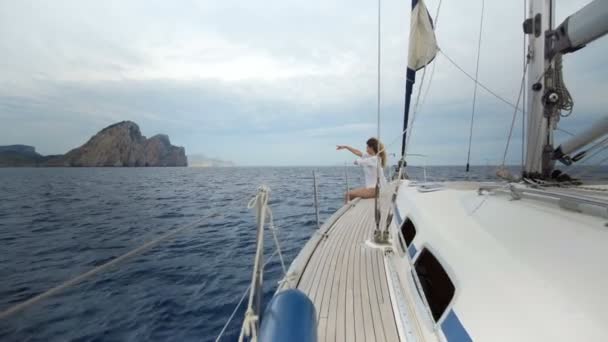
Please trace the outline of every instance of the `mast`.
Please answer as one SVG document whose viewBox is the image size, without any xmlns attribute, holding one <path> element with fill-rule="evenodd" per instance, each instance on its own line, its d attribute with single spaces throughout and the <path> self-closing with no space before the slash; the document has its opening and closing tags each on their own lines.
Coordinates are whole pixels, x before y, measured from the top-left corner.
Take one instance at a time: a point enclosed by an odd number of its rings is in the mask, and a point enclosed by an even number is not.
<svg viewBox="0 0 608 342">
<path fill-rule="evenodd" d="M 524 23 L 524 32 L 529 35 L 528 56 L 530 62 L 527 87 L 528 97 L 528 110 L 526 158 L 524 176 L 545 178 L 551 172 L 554 162 L 551 157 L 553 149 L 553 127 L 559 118 L 559 112 L 545 107 L 545 99 L 549 99 L 550 93 L 553 85 L 546 71 L 550 68 L 554 68 L 553 62 L 546 56 L 545 32 L 552 30 L 554 23 L 554 0 L 530 0 L 529 16 Z"/>
<path fill-rule="evenodd" d="M 407 138 L 407 132 L 408 128 L 409 116 L 411 101 L 411 97 L 413 90 L 413 86 L 415 82 L 416 74 L 416 70 L 412 69 L 408 62 L 406 73 L 406 85 L 405 94 L 404 115 L 402 140 L 401 153 L 401 158 L 399 162 L 399 167 L 405 167 L 405 150 Z M 415 7 L 419 0 L 412 0 L 411 4 L 412 12 L 412 16 Z M 411 40 L 412 35 L 410 33 L 410 38 Z M 409 43 L 411 46 L 412 42 L 410 41 Z"/>
<path fill-rule="evenodd" d="M 524 33 L 529 34 L 528 57 L 530 63 L 527 88 L 528 95 L 528 122 L 526 156 L 524 176 L 534 178 L 549 178 L 557 159 L 568 160 L 564 155 L 580 147 L 608 131 L 606 126 L 597 127 L 592 135 L 578 139 L 557 149 L 554 148 L 554 131 L 560 118 L 560 110 L 565 107 L 560 105 L 563 95 L 557 89 L 565 86 L 561 83 L 561 62 L 562 54 L 573 52 L 582 48 L 587 44 L 602 37 L 608 33 L 608 22 L 605 18 L 608 14 L 608 3 L 604 0 L 594 0 L 577 12 L 565 19 L 563 23 L 555 29 L 555 0 L 530 0 L 529 16 L 524 23 Z"/>
</svg>

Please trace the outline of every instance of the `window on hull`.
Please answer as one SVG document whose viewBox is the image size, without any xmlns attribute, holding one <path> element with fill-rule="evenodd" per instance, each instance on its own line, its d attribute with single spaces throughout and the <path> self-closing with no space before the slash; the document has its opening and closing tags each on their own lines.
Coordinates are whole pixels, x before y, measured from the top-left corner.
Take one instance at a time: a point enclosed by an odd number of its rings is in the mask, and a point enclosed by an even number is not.
<svg viewBox="0 0 608 342">
<path fill-rule="evenodd" d="M 424 248 L 420 253 L 414 264 L 416 272 L 420 281 L 421 287 L 431 311 L 433 317 L 436 323 L 438 321 L 447 308 L 454 296 L 455 288 L 453 283 L 445 270 L 433 254 L 428 249 Z"/>
<path fill-rule="evenodd" d="M 402 223 L 401 228 L 401 233 L 405 241 L 406 245 L 406 247 L 409 247 L 416 235 L 416 229 L 414 225 L 410 219 L 406 218 L 404 222 Z"/>
</svg>

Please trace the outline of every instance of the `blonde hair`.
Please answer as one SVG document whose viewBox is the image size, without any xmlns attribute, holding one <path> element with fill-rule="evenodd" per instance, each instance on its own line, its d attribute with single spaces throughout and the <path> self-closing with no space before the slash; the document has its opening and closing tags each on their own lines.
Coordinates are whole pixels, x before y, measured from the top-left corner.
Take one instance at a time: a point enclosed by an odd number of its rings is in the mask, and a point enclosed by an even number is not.
<svg viewBox="0 0 608 342">
<path fill-rule="evenodd" d="M 369 147 L 379 156 L 381 160 L 381 164 L 382 168 L 386 167 L 387 154 L 386 153 L 384 144 L 380 142 L 377 138 L 371 137 L 373 138 L 368 139 L 366 143 L 368 147 Z"/>
</svg>

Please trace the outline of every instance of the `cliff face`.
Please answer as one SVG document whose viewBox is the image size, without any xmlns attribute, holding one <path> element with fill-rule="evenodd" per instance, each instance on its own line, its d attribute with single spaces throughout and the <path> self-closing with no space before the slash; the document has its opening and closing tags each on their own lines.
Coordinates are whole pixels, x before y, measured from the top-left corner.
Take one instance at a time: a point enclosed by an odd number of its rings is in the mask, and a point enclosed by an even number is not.
<svg viewBox="0 0 608 342">
<path fill-rule="evenodd" d="M 58 160 L 49 161 L 50 164 L 61 164 L 65 166 L 118 166 L 188 166 L 184 148 L 171 145 L 169 137 L 165 135 L 157 135 L 149 139 L 142 135 L 137 124 L 130 121 L 124 121 L 105 128 L 98 133 L 82 146 L 72 150 Z"/>
<path fill-rule="evenodd" d="M 144 146 L 144 156 L 146 165 L 163 166 L 187 166 L 187 159 L 184 148 L 171 145 L 168 135 L 158 134 L 146 140 Z"/>
<path fill-rule="evenodd" d="M 0 146 L 0 167 L 29 166 L 71 166 L 90 167 L 113 166 L 119 167 L 144 166 L 187 166 L 187 159 L 184 148 L 171 145 L 168 135 L 156 135 L 149 139 L 142 135 L 137 124 L 130 121 L 123 121 L 104 128 L 81 147 L 74 149 L 63 155 L 42 156 L 36 152 L 34 147 L 25 145 Z"/>
</svg>

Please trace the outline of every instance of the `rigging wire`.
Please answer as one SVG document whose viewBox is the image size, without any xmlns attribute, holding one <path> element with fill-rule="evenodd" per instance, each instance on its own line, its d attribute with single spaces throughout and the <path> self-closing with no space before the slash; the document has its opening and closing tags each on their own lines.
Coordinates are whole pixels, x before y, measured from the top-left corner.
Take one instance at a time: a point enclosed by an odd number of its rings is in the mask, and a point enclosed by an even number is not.
<svg viewBox="0 0 608 342">
<path fill-rule="evenodd" d="M 0 320 L 5 319 L 12 315 L 25 309 L 37 303 L 62 291 L 71 286 L 79 283 L 101 272 L 106 270 L 115 265 L 130 258 L 138 255 L 166 240 L 174 236 L 178 233 L 185 230 L 196 226 L 202 222 L 205 218 L 200 219 L 170 231 L 153 240 L 149 241 L 138 247 L 122 255 L 92 269 L 86 272 L 60 284 L 46 291 L 27 300 L 17 304 L 1 312 L 0 313 Z"/>
<path fill-rule="evenodd" d="M 514 109 L 512 120 L 508 135 L 506 146 L 504 152 L 501 166 L 505 167 L 506 159 L 512 135 L 516 120 L 518 110 Z M 518 107 L 520 102 L 520 100 L 524 91 L 524 87 L 527 69 L 527 64 L 525 64 L 524 67 L 520 88 L 516 104 L 516 107 Z"/>
<path fill-rule="evenodd" d="M 412 117 L 408 126 L 408 128 L 401 133 L 400 138 L 404 133 L 409 133 L 406 139 L 406 144 L 405 146 L 403 158 L 407 155 L 407 151 L 409 146 L 409 142 L 411 138 L 414 125 L 417 114 L 421 106 L 420 101 L 422 91 L 426 75 L 427 68 L 429 61 L 423 68 L 423 74 L 420 82 L 419 83 L 418 91 L 416 99 L 412 113 Z M 436 30 L 438 22 L 439 15 L 442 4 L 442 0 L 440 0 L 438 4 L 433 22 L 433 29 Z M 431 72 L 431 77 L 422 102 L 426 100 L 428 92 L 432 83 L 435 68 L 436 60 L 433 64 L 433 69 Z M 437 50 L 440 51 L 439 47 L 436 46 Z"/>
<path fill-rule="evenodd" d="M 420 108 L 423 108 L 425 104 L 428 97 L 434 76 L 436 67 L 438 61 L 436 60 L 435 60 L 431 67 L 431 72 L 428 84 L 425 90 L 420 104 Z M 423 109 L 419 109 L 420 111 Z"/>
<path fill-rule="evenodd" d="M 425 65 L 423 72 L 423 74 L 421 80 L 419 84 L 417 95 L 412 114 L 412 117 L 408 126 L 412 131 L 413 129 L 418 111 L 420 99 L 426 75 L 426 67 Z M 411 133 L 407 136 L 405 149 L 404 151 L 404 155 L 406 155 L 408 150 L 409 144 L 412 135 Z"/>
<path fill-rule="evenodd" d="M 436 12 L 434 19 L 433 26 L 434 24 L 434 29 L 435 31 L 437 27 L 438 19 L 442 3 L 442 0 L 439 0 L 437 7 Z"/>
<path fill-rule="evenodd" d="M 249 285 L 242 295 L 239 301 L 223 327 L 220 332 L 216 338 L 215 342 L 219 342 L 226 330 L 229 325 L 243 302 L 251 287 L 251 285 Z M 268 265 L 277 254 L 278 250 L 275 250 L 270 256 L 263 266 L 263 269 Z"/>
<path fill-rule="evenodd" d="M 469 172 L 469 167 L 471 150 L 473 130 L 475 111 L 477 94 L 479 69 L 480 59 L 481 46 L 483 29 L 484 9 L 485 4 L 485 0 L 481 0 L 481 14 L 479 32 L 478 45 L 476 65 L 475 80 L 475 84 L 474 88 L 472 108 L 470 124 L 469 137 L 467 159 L 466 168 L 466 172 Z"/>
<path fill-rule="evenodd" d="M 382 169 L 380 152 L 380 137 L 381 129 L 380 124 L 381 114 L 380 110 L 381 104 L 381 0 L 378 0 L 378 9 L 377 50 L 377 128 L 378 156 L 376 159 L 376 180 L 374 202 L 375 212 L 376 230 L 379 231 L 380 220 L 379 219 L 380 210 L 379 205 L 379 194 L 380 174 Z"/>
<path fill-rule="evenodd" d="M 475 78 L 468 73 L 450 57 L 445 52 L 438 48 L 438 52 L 439 52 L 455 67 L 471 80 L 479 84 L 479 87 L 483 89 L 491 95 L 515 110 L 522 111 L 518 106 L 501 96 L 487 86 L 482 83 L 475 80 Z M 395 136 L 395 138 L 385 145 L 385 148 L 380 150 L 380 152 L 387 150 L 389 146 L 392 146 L 402 138 L 403 134 L 407 133 L 411 133 L 412 127 L 408 125 L 408 128 L 402 131 L 402 132 Z M 560 128 L 556 128 L 559 130 L 571 135 L 573 134 Z M 406 143 L 406 149 L 408 144 Z"/>
<path fill-rule="evenodd" d="M 455 67 L 460 71 L 466 76 L 474 82 L 480 87 L 499 100 L 513 108 L 520 111 L 523 110 L 519 108 L 514 104 L 508 100 L 498 94 L 482 83 L 477 80 L 471 75 L 467 72 L 442 50 L 440 48 L 438 51 Z"/>
<path fill-rule="evenodd" d="M 566 130 L 563 129 L 559 127 L 556 127 L 555 129 L 562 132 L 567 134 L 571 136 L 575 136 L 575 134 Z"/>
</svg>

